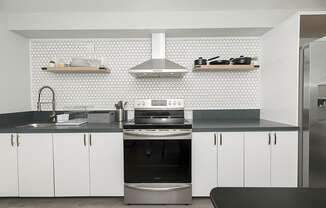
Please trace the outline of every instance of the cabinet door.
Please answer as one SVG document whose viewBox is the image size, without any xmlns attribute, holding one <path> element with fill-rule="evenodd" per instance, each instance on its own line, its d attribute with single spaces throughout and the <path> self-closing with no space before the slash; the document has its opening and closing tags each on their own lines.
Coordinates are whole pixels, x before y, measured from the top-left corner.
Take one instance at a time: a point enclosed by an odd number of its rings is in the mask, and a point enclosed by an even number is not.
<svg viewBox="0 0 326 208">
<path fill-rule="evenodd" d="M 210 192 L 213 188 L 217 186 L 217 147 L 214 141 L 214 133 L 200 132 L 191 134 L 193 135 L 192 142 L 192 188 L 193 196 L 209 196 Z"/>
<path fill-rule="evenodd" d="M 55 190 L 55 196 L 89 196 L 89 147 L 87 141 L 86 134 L 78 133 L 61 133 L 53 134 L 54 150 Z"/>
<path fill-rule="evenodd" d="M 227 132 L 223 133 L 219 133 L 218 136 L 218 166 L 218 174 L 217 172 L 218 180 L 218 187 L 243 187 L 244 183 L 243 179 L 244 175 L 243 171 L 244 169 L 243 165 L 244 155 L 244 133 L 240 132 Z"/>
<path fill-rule="evenodd" d="M 96 133 L 92 134 L 89 134 L 90 148 L 90 190 L 91 196 L 123 196 L 124 192 L 123 163 L 123 138 L 122 133 Z"/>
<path fill-rule="evenodd" d="M 273 134 L 273 139 L 271 165 L 271 185 L 274 187 L 297 187 L 298 173 L 298 133 L 295 131 L 291 132 L 277 132 Z"/>
<path fill-rule="evenodd" d="M 11 197 L 18 196 L 18 182 L 17 161 L 17 149 L 16 147 L 14 135 L 10 134 L 0 134 L 0 164 L 1 168 L 0 173 L 0 197 Z"/>
<path fill-rule="evenodd" d="M 19 184 L 19 196 L 26 197 L 47 197 L 54 196 L 53 169 L 53 157 L 52 134 L 19 134 L 18 153 L 18 162 Z"/>
<path fill-rule="evenodd" d="M 271 146 L 268 132 L 246 132 L 245 135 L 245 187 L 270 187 L 270 176 Z"/>
</svg>

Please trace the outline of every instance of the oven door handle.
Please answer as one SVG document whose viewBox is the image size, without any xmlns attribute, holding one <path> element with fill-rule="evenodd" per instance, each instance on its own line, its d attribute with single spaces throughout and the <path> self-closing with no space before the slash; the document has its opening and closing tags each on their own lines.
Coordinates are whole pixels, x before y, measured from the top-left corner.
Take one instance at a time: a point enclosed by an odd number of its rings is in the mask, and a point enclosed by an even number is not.
<svg viewBox="0 0 326 208">
<path fill-rule="evenodd" d="M 177 136 L 188 135 L 192 133 L 191 129 L 186 131 L 172 132 L 142 132 L 128 131 L 124 131 L 124 134 L 132 136 L 136 136 L 147 137 L 145 136 L 152 137 L 167 137 L 172 136 L 170 137 Z"/>
<path fill-rule="evenodd" d="M 148 191 L 154 191 L 158 192 L 167 191 L 174 191 L 179 190 L 186 189 L 191 187 L 191 184 L 182 184 L 176 185 L 174 184 L 170 186 L 164 187 L 157 187 L 148 185 L 140 184 L 125 184 L 126 187 L 137 190 Z"/>
</svg>

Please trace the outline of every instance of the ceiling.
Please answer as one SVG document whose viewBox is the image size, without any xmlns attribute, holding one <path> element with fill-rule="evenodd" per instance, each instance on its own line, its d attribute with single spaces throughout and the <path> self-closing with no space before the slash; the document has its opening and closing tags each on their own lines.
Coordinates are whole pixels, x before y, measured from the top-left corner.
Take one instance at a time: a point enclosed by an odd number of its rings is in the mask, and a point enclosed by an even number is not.
<svg viewBox="0 0 326 208">
<path fill-rule="evenodd" d="M 0 10 L 4 10 L 10 12 L 56 12 L 54 11 L 65 12 L 69 11 L 78 12 L 88 11 L 91 12 L 108 12 L 131 11 L 136 11 L 140 12 L 149 11 L 208 11 L 231 10 L 321 10 L 326 9 L 326 0 L 54 0 L 0 0 Z"/>
</svg>

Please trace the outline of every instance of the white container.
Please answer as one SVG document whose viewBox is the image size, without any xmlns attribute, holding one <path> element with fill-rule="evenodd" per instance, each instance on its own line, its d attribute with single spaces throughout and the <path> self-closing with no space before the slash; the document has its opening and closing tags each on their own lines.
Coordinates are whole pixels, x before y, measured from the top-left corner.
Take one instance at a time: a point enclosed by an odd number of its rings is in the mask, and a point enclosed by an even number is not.
<svg viewBox="0 0 326 208">
<path fill-rule="evenodd" d="M 59 123 L 64 122 L 69 120 L 69 114 L 60 114 L 58 115 L 57 116 L 57 123 Z"/>
</svg>

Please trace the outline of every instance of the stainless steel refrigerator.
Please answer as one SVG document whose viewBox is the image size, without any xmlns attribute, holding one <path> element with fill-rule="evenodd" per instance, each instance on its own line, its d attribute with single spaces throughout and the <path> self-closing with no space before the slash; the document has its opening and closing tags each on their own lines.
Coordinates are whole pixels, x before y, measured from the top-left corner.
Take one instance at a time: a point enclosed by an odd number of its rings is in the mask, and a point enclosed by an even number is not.
<svg viewBox="0 0 326 208">
<path fill-rule="evenodd" d="M 300 55 L 301 59 L 300 72 L 300 88 L 299 117 L 301 141 L 300 149 L 302 164 L 301 171 L 302 185 L 306 187 L 326 187 L 326 41 L 315 41 L 301 48 Z"/>
</svg>

